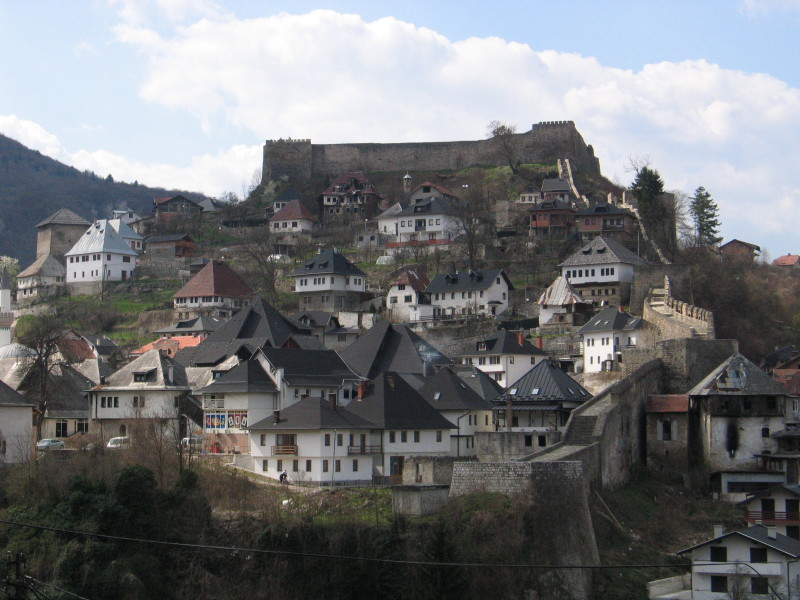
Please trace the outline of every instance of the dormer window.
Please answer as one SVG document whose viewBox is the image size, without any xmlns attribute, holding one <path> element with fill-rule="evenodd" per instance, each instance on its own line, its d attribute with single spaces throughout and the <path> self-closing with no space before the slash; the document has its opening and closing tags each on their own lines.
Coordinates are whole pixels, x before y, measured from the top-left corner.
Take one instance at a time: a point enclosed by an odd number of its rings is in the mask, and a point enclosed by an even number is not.
<svg viewBox="0 0 800 600">
<path fill-rule="evenodd" d="M 478 342 L 477 346 L 477 350 L 480 351 L 486 351 L 487 347 L 487 344 L 484 342 Z"/>
</svg>

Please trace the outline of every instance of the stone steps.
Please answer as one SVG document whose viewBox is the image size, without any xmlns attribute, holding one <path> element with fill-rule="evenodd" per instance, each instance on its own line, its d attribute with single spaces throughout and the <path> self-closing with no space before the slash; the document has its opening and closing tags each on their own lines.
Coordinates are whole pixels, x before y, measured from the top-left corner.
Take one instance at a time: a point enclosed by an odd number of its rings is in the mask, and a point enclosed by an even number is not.
<svg viewBox="0 0 800 600">
<path fill-rule="evenodd" d="M 579 415 L 581 416 L 574 416 L 569 430 L 563 443 L 573 445 L 588 445 L 594 442 L 593 436 L 594 430 L 598 417 L 594 415 L 588 416 Z"/>
</svg>

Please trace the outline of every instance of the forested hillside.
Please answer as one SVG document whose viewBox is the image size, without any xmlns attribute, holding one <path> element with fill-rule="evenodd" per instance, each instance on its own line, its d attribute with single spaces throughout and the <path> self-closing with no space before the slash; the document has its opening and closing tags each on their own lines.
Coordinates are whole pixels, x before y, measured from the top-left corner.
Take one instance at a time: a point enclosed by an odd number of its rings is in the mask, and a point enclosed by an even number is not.
<svg viewBox="0 0 800 600">
<path fill-rule="evenodd" d="M 18 258 L 23 267 L 34 260 L 36 239 L 35 225 L 62 207 L 69 208 L 86 219 L 106 218 L 114 208 L 130 208 L 143 216 L 150 214 L 153 197 L 174 195 L 181 193 L 193 199 L 203 199 L 202 195 L 150 187 L 133 183 L 115 182 L 111 176 L 104 179 L 90 172 L 82 172 L 43 155 L 7 137 L 0 135 L 0 254 Z"/>
</svg>

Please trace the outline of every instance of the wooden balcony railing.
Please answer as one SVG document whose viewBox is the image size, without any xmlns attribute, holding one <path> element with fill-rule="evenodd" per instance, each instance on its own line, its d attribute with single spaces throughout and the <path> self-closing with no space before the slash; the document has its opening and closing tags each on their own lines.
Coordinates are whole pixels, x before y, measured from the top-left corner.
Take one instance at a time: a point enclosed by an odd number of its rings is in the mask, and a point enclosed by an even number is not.
<svg viewBox="0 0 800 600">
<path fill-rule="evenodd" d="M 785 524 L 800 524 L 800 512 L 788 512 L 766 511 L 747 511 L 746 516 L 746 521 L 751 522 L 760 521 L 766 524 L 776 523 Z"/>
<path fill-rule="evenodd" d="M 347 451 L 348 455 L 358 455 L 377 454 L 381 452 L 381 446 L 357 445 L 355 446 L 348 446 Z"/>
<path fill-rule="evenodd" d="M 279 445 L 271 447 L 272 455 L 298 455 L 298 445 Z"/>
</svg>

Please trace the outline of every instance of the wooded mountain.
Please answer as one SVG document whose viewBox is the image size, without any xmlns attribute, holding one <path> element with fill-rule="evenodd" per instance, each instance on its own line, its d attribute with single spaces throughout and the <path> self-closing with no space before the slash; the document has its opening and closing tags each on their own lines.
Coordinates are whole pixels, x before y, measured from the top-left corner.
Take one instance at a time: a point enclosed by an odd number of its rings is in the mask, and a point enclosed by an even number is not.
<svg viewBox="0 0 800 600">
<path fill-rule="evenodd" d="M 134 183 L 115 182 L 112 177 L 101 178 L 91 172 L 83 172 L 63 164 L 23 145 L 12 139 L 0 134 L 0 254 L 18 258 L 23 269 L 35 259 L 36 234 L 35 225 L 65 206 L 88 220 L 109 217 L 113 209 L 130 208 L 142 216 L 151 215 L 152 198 L 181 194 L 193 200 L 201 200 L 205 197 L 200 194 L 150 187 Z"/>
</svg>

